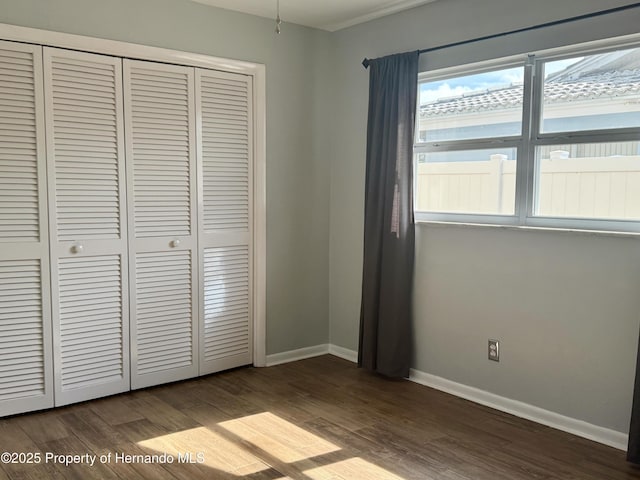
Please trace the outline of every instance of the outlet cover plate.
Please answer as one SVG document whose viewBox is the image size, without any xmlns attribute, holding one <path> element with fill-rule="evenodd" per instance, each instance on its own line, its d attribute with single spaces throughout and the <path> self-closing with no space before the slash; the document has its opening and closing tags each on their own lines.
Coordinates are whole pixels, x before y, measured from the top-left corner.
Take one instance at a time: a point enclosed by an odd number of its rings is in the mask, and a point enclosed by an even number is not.
<svg viewBox="0 0 640 480">
<path fill-rule="evenodd" d="M 499 350 L 499 341 L 494 339 L 489 339 L 488 342 L 488 359 L 494 361 L 499 362 L 500 353 Z"/>
</svg>

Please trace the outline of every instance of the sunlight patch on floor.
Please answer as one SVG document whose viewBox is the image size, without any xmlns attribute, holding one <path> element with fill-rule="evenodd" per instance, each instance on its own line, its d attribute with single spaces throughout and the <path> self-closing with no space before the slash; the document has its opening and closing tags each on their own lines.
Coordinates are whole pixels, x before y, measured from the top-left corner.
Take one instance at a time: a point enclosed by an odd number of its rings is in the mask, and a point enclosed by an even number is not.
<svg viewBox="0 0 640 480">
<path fill-rule="evenodd" d="M 265 412 L 219 423 L 211 430 L 206 427 L 199 427 L 138 442 L 140 446 L 177 457 L 190 452 L 197 458 L 201 458 L 203 466 L 240 477 L 247 476 L 268 470 L 272 467 L 276 469 L 279 462 L 286 463 L 288 468 L 296 468 L 295 462 L 302 462 L 298 475 L 306 480 L 403 480 L 402 478 L 359 457 L 354 457 L 337 462 L 335 457 L 322 458 L 326 455 L 341 451 L 341 448 L 269 412 Z M 273 480 L 287 480 L 291 477 L 283 476 Z M 318 467 L 309 468 L 310 464 Z"/>
<path fill-rule="evenodd" d="M 404 479 L 359 457 L 355 457 L 346 460 L 304 471 L 304 475 L 313 480 L 351 480 L 355 479 L 362 480 L 402 480 Z"/>
<path fill-rule="evenodd" d="M 339 451 L 339 447 L 269 412 L 265 412 L 219 423 L 220 426 L 244 440 L 251 443 L 270 455 L 285 463 L 291 463 Z"/>
<path fill-rule="evenodd" d="M 238 476 L 251 475 L 271 468 L 258 458 L 241 447 L 204 427 L 198 427 L 138 442 L 138 445 L 163 453 L 171 454 L 175 457 L 191 452 L 196 460 L 198 453 L 202 453 L 203 462 L 201 465 Z"/>
</svg>

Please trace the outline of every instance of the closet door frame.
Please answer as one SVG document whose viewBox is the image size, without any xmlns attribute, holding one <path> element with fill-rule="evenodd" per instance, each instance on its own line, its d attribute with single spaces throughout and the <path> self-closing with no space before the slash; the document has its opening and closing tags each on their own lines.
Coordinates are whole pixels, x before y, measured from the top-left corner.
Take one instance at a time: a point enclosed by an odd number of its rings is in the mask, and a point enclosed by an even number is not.
<svg viewBox="0 0 640 480">
<path fill-rule="evenodd" d="M 253 186 L 253 282 L 254 286 L 252 299 L 254 326 L 253 365 L 259 367 L 266 366 L 266 68 L 263 64 L 174 50 L 78 35 L 64 33 L 0 23 L 0 39 L 11 41 L 38 44 L 126 58 L 140 59 L 247 74 L 253 77 L 253 153 L 254 163 Z"/>
</svg>

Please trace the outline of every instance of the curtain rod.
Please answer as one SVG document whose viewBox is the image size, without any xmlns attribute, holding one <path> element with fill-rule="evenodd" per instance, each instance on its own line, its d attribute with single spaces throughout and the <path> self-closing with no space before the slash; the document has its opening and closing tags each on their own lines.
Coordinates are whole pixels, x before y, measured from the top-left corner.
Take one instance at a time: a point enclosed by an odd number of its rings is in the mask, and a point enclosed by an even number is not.
<svg viewBox="0 0 640 480">
<path fill-rule="evenodd" d="M 434 47 L 418 50 L 419 54 L 431 52 L 444 49 L 478 42 L 514 34 L 526 32 L 549 27 L 592 18 L 640 7 L 640 2 L 631 4 L 581 15 L 554 21 L 544 23 L 531 26 L 509 31 L 461 41 L 451 43 Z M 365 68 L 368 68 L 370 60 L 365 58 L 362 63 Z"/>
</svg>

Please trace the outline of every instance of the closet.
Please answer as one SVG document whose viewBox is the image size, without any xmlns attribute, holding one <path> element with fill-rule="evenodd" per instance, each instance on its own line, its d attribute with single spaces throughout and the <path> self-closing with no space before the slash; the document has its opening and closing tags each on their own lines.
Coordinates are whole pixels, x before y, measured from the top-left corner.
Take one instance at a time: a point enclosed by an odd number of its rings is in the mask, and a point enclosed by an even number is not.
<svg viewBox="0 0 640 480">
<path fill-rule="evenodd" d="M 0 41 L 0 272 L 0 416 L 61 405 L 209 373 L 252 363 L 253 221 L 253 144 L 252 79 L 249 75 L 17 43 Z"/>
</svg>

